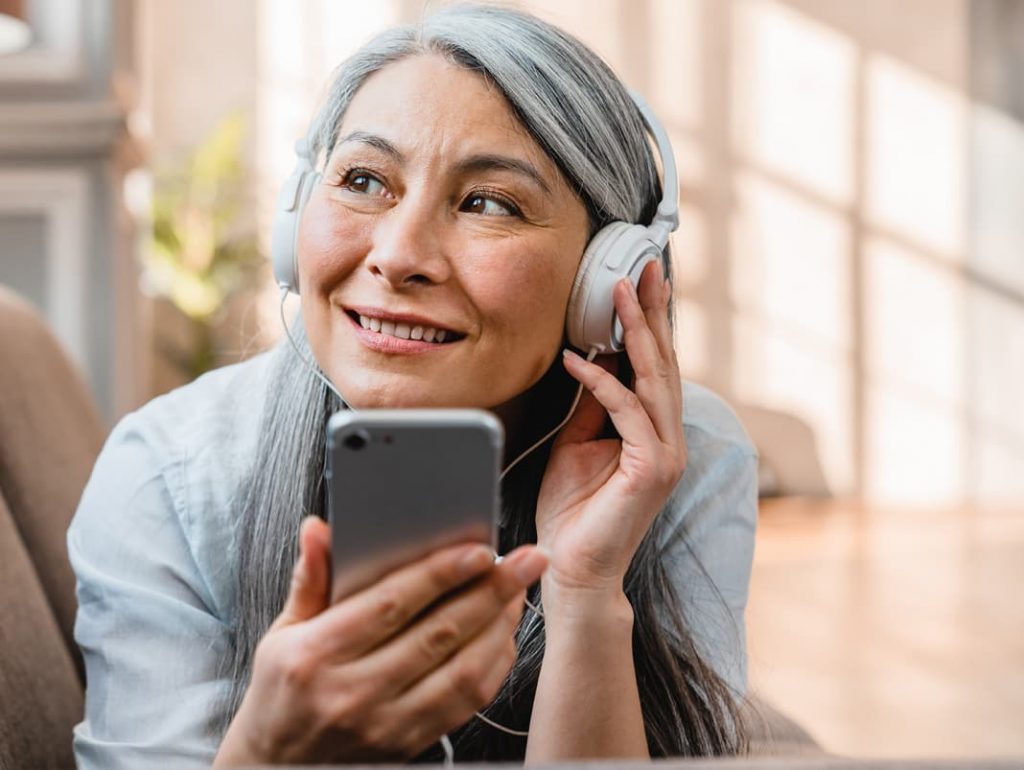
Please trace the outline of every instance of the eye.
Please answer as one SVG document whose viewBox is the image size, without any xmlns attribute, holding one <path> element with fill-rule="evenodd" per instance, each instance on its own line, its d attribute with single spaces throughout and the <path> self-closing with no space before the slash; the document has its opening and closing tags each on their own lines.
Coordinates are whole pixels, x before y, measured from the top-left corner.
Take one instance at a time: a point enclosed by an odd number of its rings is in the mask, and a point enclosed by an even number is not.
<svg viewBox="0 0 1024 770">
<path fill-rule="evenodd" d="M 342 187 L 361 194 L 376 195 L 380 195 L 387 190 L 383 183 L 373 175 L 365 171 L 357 169 L 354 169 L 346 173 L 341 184 Z"/>
<path fill-rule="evenodd" d="M 466 198 L 460 210 L 472 213 L 493 216 L 519 216 L 520 212 L 516 206 L 506 199 L 492 194 L 485 195 L 478 193 Z"/>
</svg>

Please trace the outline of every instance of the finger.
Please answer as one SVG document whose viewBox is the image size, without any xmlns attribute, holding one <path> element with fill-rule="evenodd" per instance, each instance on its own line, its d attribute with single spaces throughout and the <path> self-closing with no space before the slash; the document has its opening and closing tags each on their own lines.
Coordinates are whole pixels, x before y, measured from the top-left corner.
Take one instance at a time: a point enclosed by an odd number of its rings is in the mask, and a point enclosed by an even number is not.
<svg viewBox="0 0 1024 770">
<path fill-rule="evenodd" d="M 547 558 L 536 547 L 519 548 L 503 560 L 491 573 L 436 607 L 432 608 L 403 633 L 360 660 L 361 676 L 375 683 L 375 689 L 387 695 L 395 695 L 405 691 L 444 663 L 494 622 L 498 615 L 505 614 L 512 629 L 517 624 L 522 610 L 525 590 L 539 579 L 547 565 Z"/>
<path fill-rule="evenodd" d="M 599 436 L 603 428 L 608 415 L 606 411 L 594 395 L 584 388 L 579 402 L 570 420 L 556 436 L 553 447 L 557 447 L 564 444 L 581 443 L 593 440 Z M 596 357 L 595 363 L 614 375 L 617 370 L 617 357 L 613 355 Z"/>
<path fill-rule="evenodd" d="M 667 444 L 677 443 L 681 430 L 678 390 L 671 368 L 675 366 L 674 357 L 671 363 L 663 359 L 654 335 L 649 326 L 635 289 L 628 280 L 624 280 L 615 286 L 614 297 L 616 308 L 623 325 L 626 351 L 635 374 L 635 391 L 643 407 L 648 414 L 660 440 Z"/>
<path fill-rule="evenodd" d="M 648 265 L 642 273 L 638 288 L 638 296 L 649 326 L 655 338 L 661 356 L 666 360 L 675 360 L 675 353 L 669 319 L 669 302 L 671 294 L 671 286 L 666 280 L 662 263 L 658 260 Z"/>
<path fill-rule="evenodd" d="M 417 725 L 417 729 L 424 731 L 414 739 L 425 741 L 424 746 L 467 721 L 476 712 L 484 708 L 493 700 L 515 662 L 516 652 L 514 637 L 515 625 L 510 622 L 507 613 L 502 613 L 482 632 L 445 663 L 394 701 L 394 707 L 399 715 L 395 722 Z"/>
<path fill-rule="evenodd" d="M 672 290 L 671 285 L 665 277 L 662 263 L 658 261 L 654 266 L 648 266 L 641 278 L 638 294 L 649 326 L 655 338 L 660 353 L 664 361 L 668 362 L 669 377 L 673 384 L 672 392 L 676 399 L 678 417 L 682 420 L 682 380 L 670 320 L 670 302 Z M 680 437 L 682 430 L 680 421 Z"/>
<path fill-rule="evenodd" d="M 661 441 L 649 417 L 635 392 L 630 390 L 613 375 L 594 363 L 586 361 L 572 351 L 564 350 L 563 355 L 564 363 L 568 372 L 584 385 L 607 411 L 624 444 L 645 449 Z"/>
<path fill-rule="evenodd" d="M 494 565 L 493 552 L 488 546 L 477 543 L 460 545 L 441 549 L 412 564 L 394 571 L 375 584 L 337 603 L 311 621 L 311 631 L 317 654 L 348 659 L 359 657 L 382 643 L 404 628 L 425 609 L 443 596 L 492 569 Z"/>
<path fill-rule="evenodd" d="M 314 516 L 309 516 L 301 523 L 299 535 L 299 555 L 293 570 L 290 588 L 284 607 L 272 627 L 281 627 L 314 618 L 328 607 L 329 575 L 330 529 L 324 521 Z"/>
</svg>

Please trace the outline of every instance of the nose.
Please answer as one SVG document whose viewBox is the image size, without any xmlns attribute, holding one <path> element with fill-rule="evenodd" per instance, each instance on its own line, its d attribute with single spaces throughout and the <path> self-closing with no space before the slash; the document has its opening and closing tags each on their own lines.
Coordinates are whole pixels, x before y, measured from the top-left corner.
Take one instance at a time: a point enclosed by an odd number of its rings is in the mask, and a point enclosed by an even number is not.
<svg viewBox="0 0 1024 770">
<path fill-rule="evenodd" d="M 440 284 L 447 280 L 451 273 L 451 265 L 443 253 L 438 230 L 441 225 L 432 215 L 427 201 L 419 201 L 408 195 L 378 221 L 374 230 L 371 250 L 365 261 L 366 268 L 378 279 L 385 282 L 393 289 L 405 288 L 413 284 Z"/>
</svg>

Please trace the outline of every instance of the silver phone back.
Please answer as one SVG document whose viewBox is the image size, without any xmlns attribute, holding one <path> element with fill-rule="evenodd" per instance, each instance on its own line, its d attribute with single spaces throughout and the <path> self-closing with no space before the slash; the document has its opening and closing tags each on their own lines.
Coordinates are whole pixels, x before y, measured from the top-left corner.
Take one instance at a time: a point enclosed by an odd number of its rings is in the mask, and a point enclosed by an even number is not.
<svg viewBox="0 0 1024 770">
<path fill-rule="evenodd" d="M 327 428 L 327 482 L 329 518 L 332 531 L 332 600 L 336 600 L 368 586 L 387 573 L 444 546 L 475 540 L 495 547 L 499 506 L 499 465 L 504 440 L 502 426 L 495 416 L 481 409 L 345 410 L 332 416 Z"/>
</svg>

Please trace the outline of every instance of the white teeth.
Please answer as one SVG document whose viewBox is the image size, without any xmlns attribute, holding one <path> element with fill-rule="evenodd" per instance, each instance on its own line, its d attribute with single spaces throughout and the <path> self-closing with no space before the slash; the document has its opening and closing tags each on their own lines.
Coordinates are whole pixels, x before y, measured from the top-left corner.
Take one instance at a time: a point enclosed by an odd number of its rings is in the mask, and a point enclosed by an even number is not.
<svg viewBox="0 0 1024 770">
<path fill-rule="evenodd" d="M 450 332 L 420 325 L 414 325 L 402 322 L 385 321 L 360 314 L 358 318 L 362 328 L 402 339 L 422 340 L 428 342 L 442 343 L 450 336 Z"/>
</svg>

